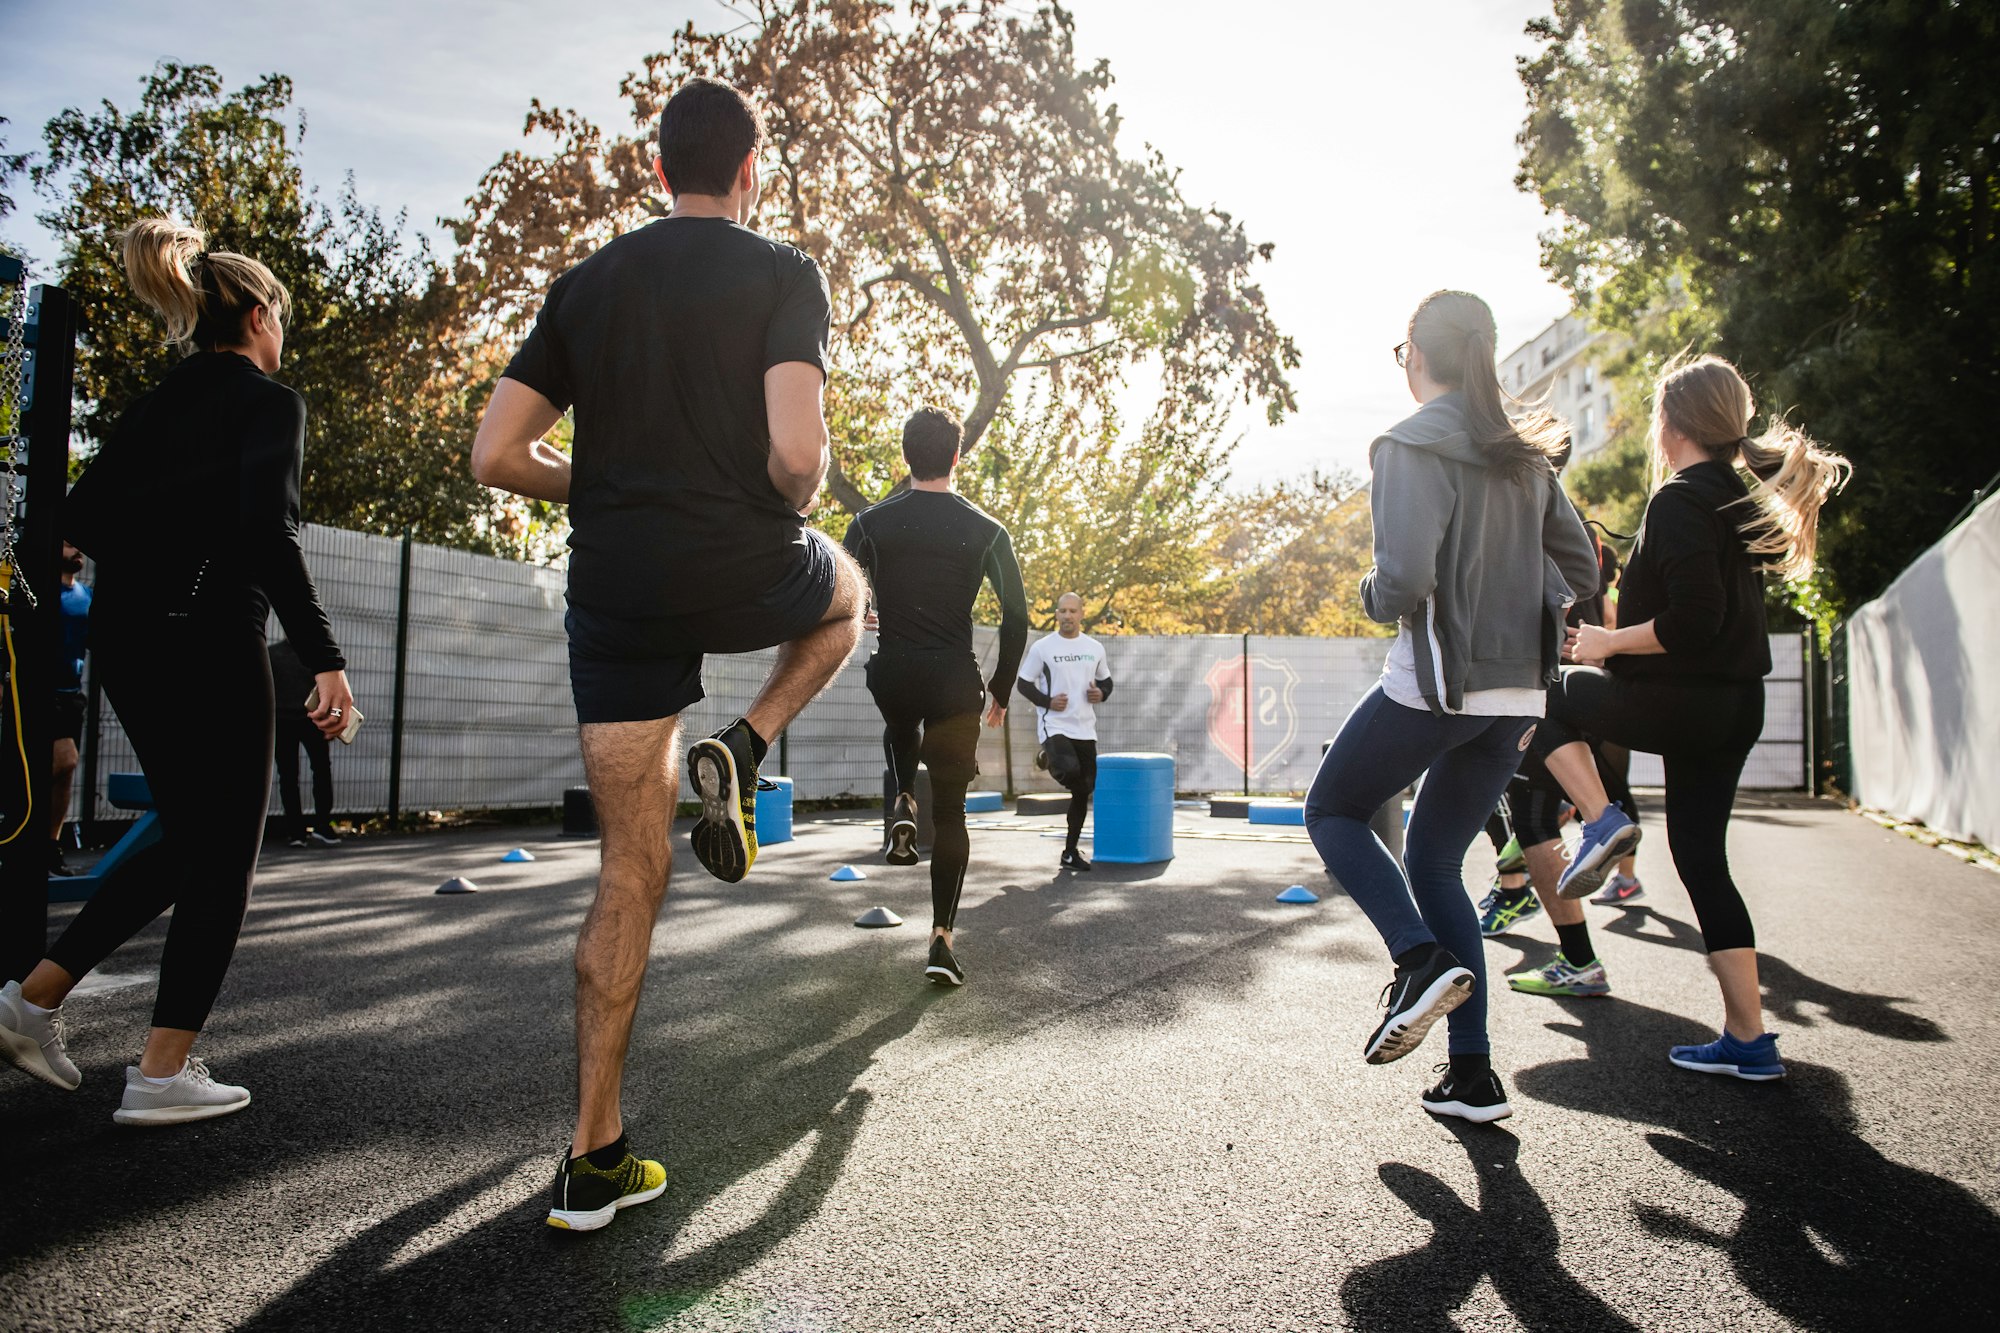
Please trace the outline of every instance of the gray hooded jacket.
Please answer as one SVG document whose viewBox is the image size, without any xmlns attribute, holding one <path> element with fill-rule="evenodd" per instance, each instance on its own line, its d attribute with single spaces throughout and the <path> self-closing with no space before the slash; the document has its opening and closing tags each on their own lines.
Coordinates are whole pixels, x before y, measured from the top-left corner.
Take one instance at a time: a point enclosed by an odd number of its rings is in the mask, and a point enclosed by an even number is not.
<svg viewBox="0 0 2000 1333">
<path fill-rule="evenodd" d="M 1433 713 L 1462 711 L 1468 690 L 1547 687 L 1559 672 L 1564 613 L 1571 602 L 1595 592 L 1598 575 L 1596 551 L 1554 474 L 1525 483 L 1496 474 L 1467 432 L 1462 396 L 1454 391 L 1430 402 L 1371 445 L 1374 566 L 1360 583 L 1364 610 L 1377 623 L 1399 623 L 1411 633 L 1420 688 Z"/>
</svg>

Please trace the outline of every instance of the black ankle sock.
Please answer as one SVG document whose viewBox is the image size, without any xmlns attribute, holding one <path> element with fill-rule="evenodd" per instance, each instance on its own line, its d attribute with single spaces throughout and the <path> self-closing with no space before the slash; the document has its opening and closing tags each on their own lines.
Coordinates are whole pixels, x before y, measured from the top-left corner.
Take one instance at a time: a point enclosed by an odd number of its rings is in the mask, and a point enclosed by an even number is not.
<svg viewBox="0 0 2000 1333">
<path fill-rule="evenodd" d="M 1454 1084 L 1463 1087 L 1491 1075 L 1490 1054 L 1468 1054 L 1450 1053 L 1449 1058 L 1450 1074 Z"/>
<path fill-rule="evenodd" d="M 1586 921 L 1572 925 L 1556 925 L 1564 958 L 1571 966 L 1581 968 L 1597 961 Z"/>
<path fill-rule="evenodd" d="M 760 766 L 768 752 L 769 743 L 757 733 L 744 717 L 736 720 L 741 723 L 749 738 L 753 762 Z"/>
<path fill-rule="evenodd" d="M 1426 942 L 1394 956 L 1392 960 L 1397 969 L 1412 970 L 1427 964 L 1433 951 L 1441 951 L 1442 947 L 1434 942 Z"/>
<path fill-rule="evenodd" d="M 595 1167 L 601 1170 L 610 1170 L 622 1162 L 628 1153 L 628 1143 L 626 1134 L 621 1134 L 613 1143 L 590 1151 L 583 1155 Z M 571 1163 L 582 1159 L 571 1158 Z"/>
</svg>

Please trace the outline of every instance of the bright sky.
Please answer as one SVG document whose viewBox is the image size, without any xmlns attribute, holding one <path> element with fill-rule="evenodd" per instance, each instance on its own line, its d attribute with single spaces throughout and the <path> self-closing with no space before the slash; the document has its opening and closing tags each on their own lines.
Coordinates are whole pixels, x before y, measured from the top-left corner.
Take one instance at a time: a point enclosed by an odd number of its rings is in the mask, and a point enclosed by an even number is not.
<svg viewBox="0 0 2000 1333">
<path fill-rule="evenodd" d="M 1182 169 L 1187 196 L 1244 218 L 1253 238 L 1277 245 L 1262 280 L 1280 327 L 1298 340 L 1304 363 L 1293 376 L 1301 410 L 1277 429 L 1247 418 L 1233 473 L 1240 483 L 1341 466 L 1364 470 L 1367 441 L 1413 407 L 1390 356 L 1416 300 L 1436 287 L 1463 287 L 1485 296 L 1499 318 L 1501 355 L 1567 309 L 1564 295 L 1537 268 L 1538 203 L 1512 188 L 1524 100 L 1513 62 L 1531 48 L 1522 27 L 1548 0 L 1451 0 L 1369 5 L 1308 0 L 1073 0 L 1081 56 L 1109 59 L 1132 151 L 1149 141 Z M 270 71 L 290 74 L 309 125 L 303 148 L 309 177 L 331 194 L 351 169 L 362 198 L 433 232 L 435 218 L 456 212 L 488 165 L 516 144 L 528 99 L 575 107 L 607 127 L 624 128 L 617 80 L 689 19 L 704 27 L 732 21 L 718 0 L 542 0 L 173 0 L 0 0 L 0 50 L 7 52 L 3 127 L 11 151 L 39 145 L 41 124 L 66 106 L 136 105 L 139 79 L 161 57 L 216 65 L 232 87 Z M 57 249 L 27 216 L 36 205 L 14 190 L 22 209 L 0 228 L 48 273 Z"/>
</svg>

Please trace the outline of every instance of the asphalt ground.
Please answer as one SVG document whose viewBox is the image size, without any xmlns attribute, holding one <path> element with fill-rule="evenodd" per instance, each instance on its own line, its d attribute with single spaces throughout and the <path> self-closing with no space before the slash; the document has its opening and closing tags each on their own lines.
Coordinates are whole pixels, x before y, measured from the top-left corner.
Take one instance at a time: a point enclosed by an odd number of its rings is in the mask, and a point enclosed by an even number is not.
<svg viewBox="0 0 2000 1333">
<path fill-rule="evenodd" d="M 870 824 L 806 820 L 737 887 L 708 880 L 685 850 L 657 933 L 627 1079 L 627 1121 L 636 1145 L 667 1165 L 667 1194 L 586 1236 L 545 1227 L 548 1183 L 570 1129 L 570 945 L 593 886 L 596 844 L 519 830 L 362 841 L 325 851 L 269 853 L 230 981 L 200 1051 L 256 1099 L 241 1115 L 172 1130 L 121 1130 L 109 1118 L 146 1023 L 164 928 L 143 932 L 68 1007 L 82 1090 L 64 1094 L 0 1067 L 7 1187 L 0 1223 L 0 1326 L 29 1329 L 1586 1329 L 1995 1327 L 2000 1163 L 1992 1117 L 2000 1043 L 1991 982 L 2000 961 L 2000 879 L 1823 803 L 1746 798 L 1731 847 L 1760 928 L 1769 1013 L 1792 1077 L 1757 1086 L 1672 1069 L 1666 1047 L 1712 1036 L 1720 1009 L 1654 810 L 1641 856 L 1645 907 L 1589 910 L 1615 996 L 1558 1002 L 1505 992 L 1497 973 L 1553 956 L 1546 917 L 1489 946 L 1495 1054 L 1517 1114 L 1493 1128 L 1431 1120 L 1416 1103 L 1444 1041 L 1386 1068 L 1359 1058 L 1388 968 L 1377 938 L 1300 842 L 1182 837 L 1171 864 L 1058 874 L 1054 821 L 1000 817 L 977 831 L 958 937 L 970 984 L 951 992 L 921 982 L 928 871 L 883 866 Z M 852 919 L 879 902 L 909 918 L 898 930 L 856 930 Z M 1309 908 L 1272 901 L 1298 881 L 1329 895 Z M 1190 815 L 1190 832 L 1248 835 L 1248 825 Z M 1483 841 L 1468 854 L 1468 883 L 1481 888 L 1491 857 Z M 477 895 L 432 894 L 452 874 L 474 878 Z M 864 882 L 827 882 L 843 861 L 863 866 Z M 501 864 L 516 843 L 540 859 Z"/>
</svg>

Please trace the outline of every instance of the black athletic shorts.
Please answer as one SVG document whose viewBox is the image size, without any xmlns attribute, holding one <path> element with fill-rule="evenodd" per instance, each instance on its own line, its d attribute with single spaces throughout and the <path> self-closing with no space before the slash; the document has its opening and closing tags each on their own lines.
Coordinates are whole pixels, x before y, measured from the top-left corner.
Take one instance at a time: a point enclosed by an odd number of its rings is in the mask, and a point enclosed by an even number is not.
<svg viewBox="0 0 2000 1333">
<path fill-rule="evenodd" d="M 774 587 L 711 611 L 671 617 L 623 618 L 573 606 L 566 613 L 572 686 L 579 724 L 654 720 L 676 715 L 704 697 L 700 671 L 704 655 L 745 653 L 798 639 L 824 621 L 838 584 L 838 554 L 833 542 L 809 527 L 796 564 Z"/>
<path fill-rule="evenodd" d="M 910 649 L 888 644 L 871 656 L 865 667 L 865 680 L 890 733 L 922 726 L 921 761 L 929 768 L 933 783 L 970 783 L 978 773 L 976 757 L 980 715 L 986 704 L 986 692 L 975 657 L 958 649 Z"/>
<path fill-rule="evenodd" d="M 60 690 L 56 692 L 54 740 L 66 739 L 80 743 L 82 739 L 85 720 L 85 699 L 81 691 Z"/>
</svg>

